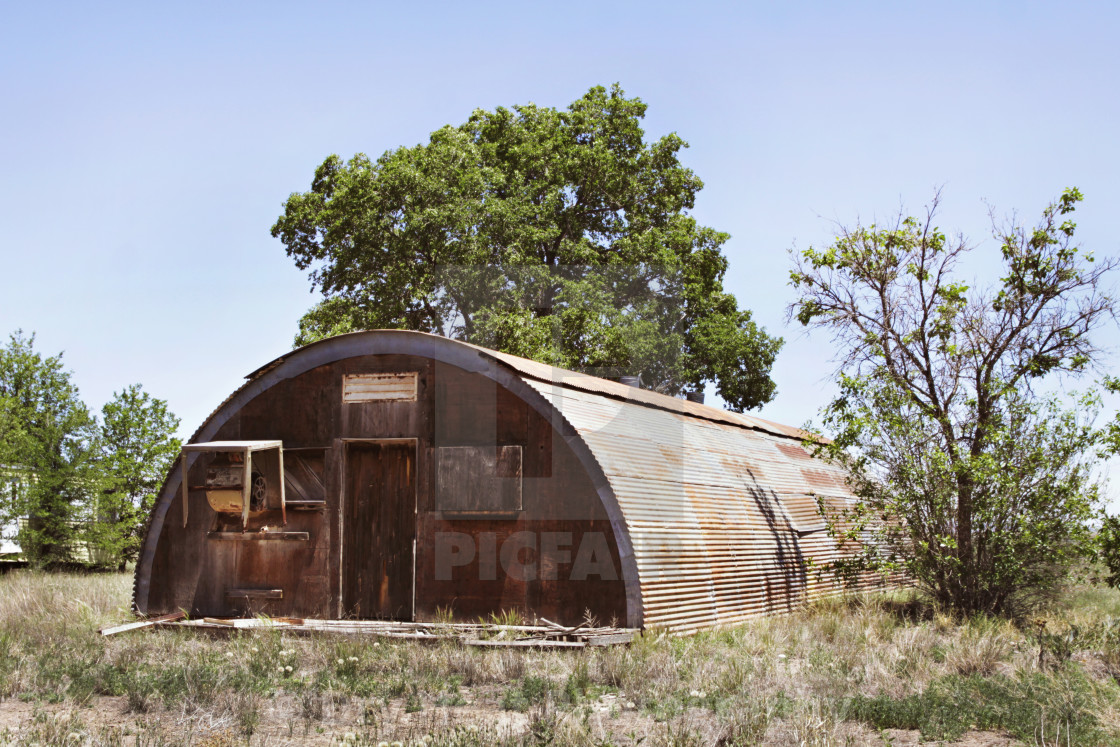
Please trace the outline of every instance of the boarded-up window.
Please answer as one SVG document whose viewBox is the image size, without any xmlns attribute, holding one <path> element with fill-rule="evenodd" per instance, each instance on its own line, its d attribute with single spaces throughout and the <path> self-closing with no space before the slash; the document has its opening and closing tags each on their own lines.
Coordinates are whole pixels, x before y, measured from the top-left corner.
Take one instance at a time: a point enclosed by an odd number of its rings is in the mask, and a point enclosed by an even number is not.
<svg viewBox="0 0 1120 747">
<path fill-rule="evenodd" d="M 300 454 L 285 453 L 285 471 L 286 501 L 290 504 L 325 504 L 324 467 L 324 454 L 320 451 Z"/>
<path fill-rule="evenodd" d="M 515 446 L 465 446 L 443 447 L 437 449 L 437 485 L 435 505 L 436 510 L 454 513 L 513 513 L 522 510 L 522 447 Z"/>
<path fill-rule="evenodd" d="M 418 375 L 415 371 L 405 373 L 386 373 L 343 375 L 343 403 L 355 403 L 379 401 L 415 401 L 417 397 Z"/>
</svg>

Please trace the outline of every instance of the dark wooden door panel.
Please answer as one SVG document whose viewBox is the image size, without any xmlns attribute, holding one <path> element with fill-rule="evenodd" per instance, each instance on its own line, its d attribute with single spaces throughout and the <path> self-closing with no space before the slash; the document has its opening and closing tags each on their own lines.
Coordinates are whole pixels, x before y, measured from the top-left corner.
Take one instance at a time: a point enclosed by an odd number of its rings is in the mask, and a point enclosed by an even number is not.
<svg viewBox="0 0 1120 747">
<path fill-rule="evenodd" d="M 413 552 L 415 532 L 415 446 L 411 444 L 364 442 L 352 442 L 346 446 L 342 562 L 344 612 L 351 616 L 361 618 L 412 619 L 412 599 L 414 564 Z"/>
</svg>

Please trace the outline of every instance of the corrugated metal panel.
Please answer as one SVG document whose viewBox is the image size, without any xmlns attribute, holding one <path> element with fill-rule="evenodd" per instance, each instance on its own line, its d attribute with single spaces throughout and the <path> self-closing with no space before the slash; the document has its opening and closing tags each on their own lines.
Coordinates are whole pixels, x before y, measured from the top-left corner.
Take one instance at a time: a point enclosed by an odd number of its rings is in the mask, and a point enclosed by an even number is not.
<svg viewBox="0 0 1120 747">
<path fill-rule="evenodd" d="M 632 402 L 697 418 L 760 430 L 796 439 L 815 437 L 800 429 L 775 423 L 752 415 L 731 412 L 628 385 L 564 369 L 503 353 L 471 346 L 510 366 L 523 375 L 544 383 L 553 383 L 563 387 Z"/>
<path fill-rule="evenodd" d="M 645 624 L 682 632 L 734 624 L 751 616 L 790 609 L 810 597 L 838 592 L 839 584 L 810 570 L 810 559 L 819 564 L 837 558 L 837 541 L 827 535 L 813 493 L 828 497 L 828 503 L 841 507 L 852 500 L 841 469 L 815 458 L 787 434 L 709 418 L 697 419 L 682 405 L 680 412 L 651 406 L 638 397 L 627 401 L 592 392 L 584 379 L 579 388 L 526 376 L 525 380 L 556 408 L 589 446 L 611 486 L 626 520 L 639 572 Z M 606 390 L 611 381 L 594 385 Z"/>
<path fill-rule="evenodd" d="M 415 371 L 406 373 L 380 373 L 343 375 L 342 397 L 344 403 L 356 403 L 378 401 L 416 401 L 418 387 L 418 375 Z"/>
<path fill-rule="evenodd" d="M 790 516 L 797 531 L 802 534 L 826 529 L 826 520 L 820 513 L 816 498 L 811 495 L 792 495 L 783 497 L 783 505 Z"/>
</svg>

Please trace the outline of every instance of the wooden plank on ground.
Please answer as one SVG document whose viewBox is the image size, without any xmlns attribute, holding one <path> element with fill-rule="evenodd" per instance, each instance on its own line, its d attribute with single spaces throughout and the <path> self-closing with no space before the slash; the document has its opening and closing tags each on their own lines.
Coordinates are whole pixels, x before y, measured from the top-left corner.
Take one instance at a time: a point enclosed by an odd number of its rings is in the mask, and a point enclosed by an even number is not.
<svg viewBox="0 0 1120 747">
<path fill-rule="evenodd" d="M 589 646 L 606 646 L 629 643 L 633 641 L 634 632 L 624 632 L 589 635 L 583 635 L 579 636 L 580 639 L 586 641 Z"/>
<path fill-rule="evenodd" d="M 207 624 L 221 627 L 243 629 L 278 627 L 289 627 L 288 623 L 283 623 L 265 618 L 220 618 L 204 617 L 201 622 Z M 202 627 L 196 623 L 195 627 Z"/>
<path fill-rule="evenodd" d="M 222 618 L 211 617 L 168 624 L 212 630 L 255 629 L 278 627 L 293 633 L 331 633 L 345 635 L 366 635 L 405 640 L 438 641 L 450 638 L 460 640 L 463 645 L 478 647 L 549 648 L 566 649 L 625 644 L 631 642 L 638 630 L 614 628 L 545 628 L 534 626 L 504 626 L 466 623 L 425 623 L 378 620 L 352 620 L 270 617 Z M 497 633 L 497 637 L 487 639 L 478 637 L 488 632 Z M 525 637 L 505 638 L 509 633 L 529 634 Z M 569 636 L 576 640 L 564 640 Z"/>
<path fill-rule="evenodd" d="M 103 636 L 107 636 L 138 629 L 153 626 L 159 623 L 176 621 L 185 617 L 185 614 L 182 610 L 177 612 L 143 620 L 101 628 L 99 631 Z"/>
<path fill-rule="evenodd" d="M 548 639 L 506 640 L 484 640 L 477 639 L 464 641 L 464 645 L 479 647 L 501 647 L 524 648 L 586 648 L 587 644 L 581 641 L 563 641 Z"/>
</svg>

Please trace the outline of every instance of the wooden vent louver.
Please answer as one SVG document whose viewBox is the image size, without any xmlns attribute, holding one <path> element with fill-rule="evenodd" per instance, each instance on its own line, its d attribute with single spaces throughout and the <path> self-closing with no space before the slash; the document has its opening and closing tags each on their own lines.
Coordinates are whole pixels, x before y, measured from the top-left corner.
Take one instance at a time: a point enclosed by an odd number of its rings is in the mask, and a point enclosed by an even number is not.
<svg viewBox="0 0 1120 747">
<path fill-rule="evenodd" d="M 388 401 L 416 401 L 418 388 L 418 374 L 414 372 L 401 373 L 353 374 L 343 376 L 342 394 L 343 403 L 351 404 L 356 403 Z"/>
</svg>

